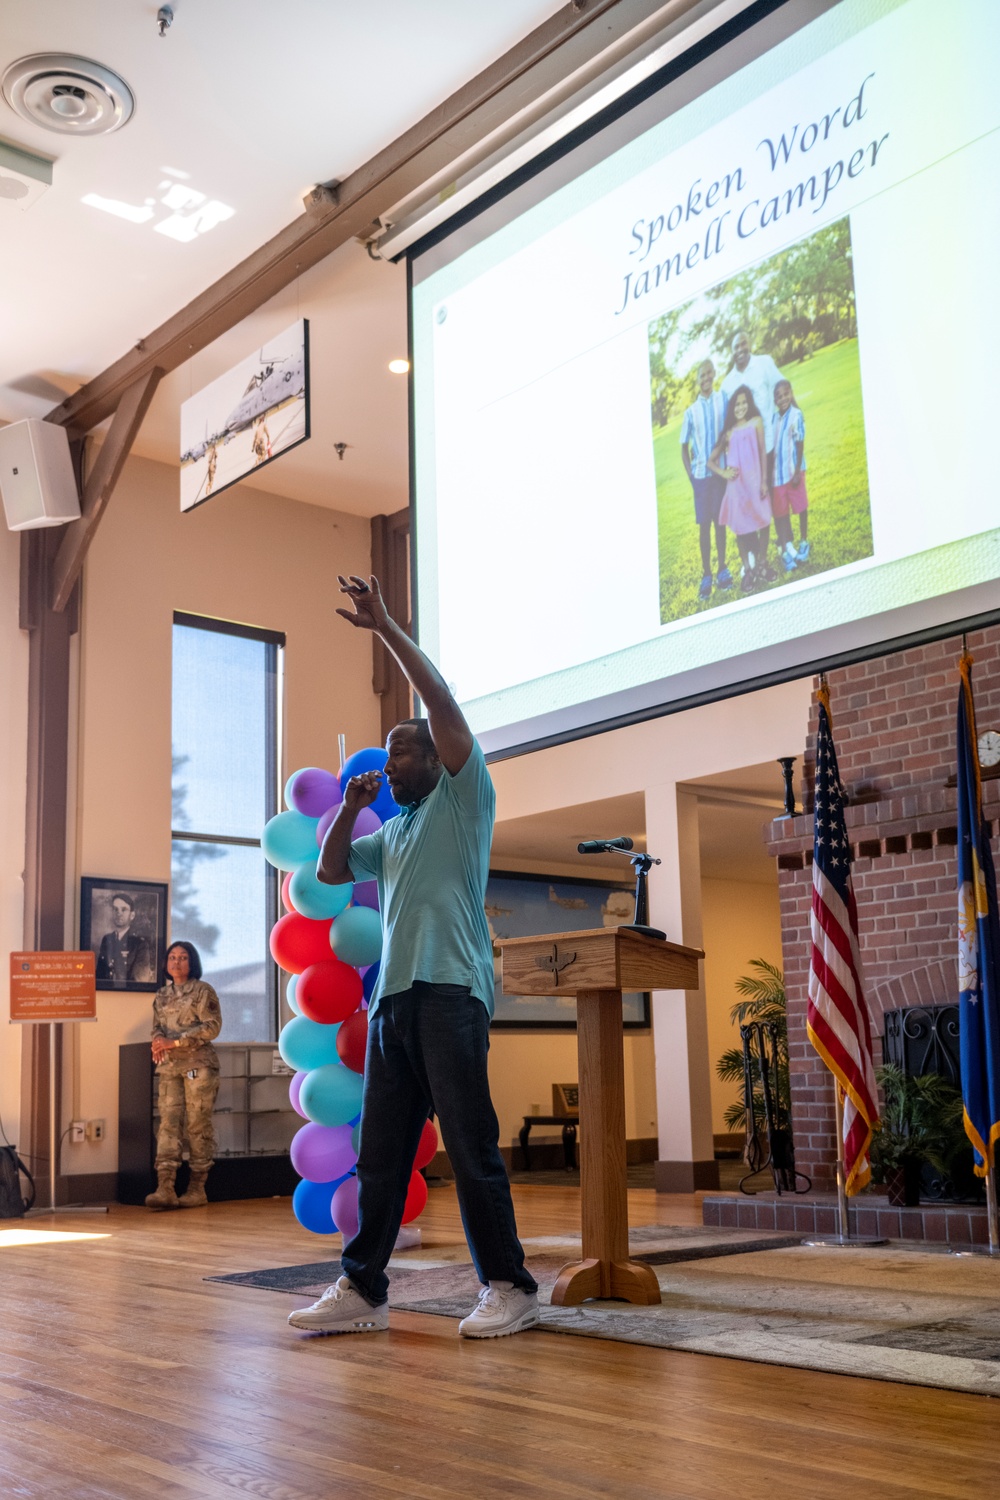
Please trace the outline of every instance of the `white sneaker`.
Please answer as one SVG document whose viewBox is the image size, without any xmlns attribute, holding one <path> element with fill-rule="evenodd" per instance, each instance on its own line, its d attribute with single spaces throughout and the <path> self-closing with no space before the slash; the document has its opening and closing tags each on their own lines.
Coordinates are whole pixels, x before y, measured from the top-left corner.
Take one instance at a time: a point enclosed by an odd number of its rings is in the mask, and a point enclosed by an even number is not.
<svg viewBox="0 0 1000 1500">
<path fill-rule="evenodd" d="M 380 1331 L 388 1329 L 388 1301 L 375 1308 L 353 1287 L 347 1278 L 342 1276 L 335 1285 L 329 1287 L 312 1306 L 292 1312 L 288 1318 L 289 1325 L 300 1329 L 331 1334 Z"/>
<path fill-rule="evenodd" d="M 477 1306 L 472 1313 L 459 1323 L 459 1335 L 469 1338 L 492 1338 L 517 1333 L 538 1324 L 540 1320 L 537 1295 L 519 1288 L 504 1290 L 485 1287 L 480 1294 Z"/>
</svg>

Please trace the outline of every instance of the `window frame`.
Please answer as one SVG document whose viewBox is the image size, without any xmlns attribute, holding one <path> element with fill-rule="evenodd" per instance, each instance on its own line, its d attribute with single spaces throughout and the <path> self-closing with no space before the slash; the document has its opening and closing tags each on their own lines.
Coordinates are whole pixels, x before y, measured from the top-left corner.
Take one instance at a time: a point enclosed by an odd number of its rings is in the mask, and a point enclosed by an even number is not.
<svg viewBox="0 0 1000 1500">
<path fill-rule="evenodd" d="M 285 633 L 237 622 L 175 610 L 172 619 L 172 627 L 180 626 L 257 641 L 269 648 L 265 660 L 265 823 L 279 811 L 282 792 L 280 773 L 283 760 L 283 702 Z M 261 849 L 260 837 L 206 833 L 171 827 L 171 849 L 175 841 Z M 277 1038 L 280 1022 L 279 1010 L 280 996 L 278 967 L 268 953 L 265 963 L 267 1010 L 271 1034 L 253 1041 L 272 1044 Z M 266 863 L 265 898 L 266 933 L 270 932 L 279 916 L 280 872 Z"/>
</svg>

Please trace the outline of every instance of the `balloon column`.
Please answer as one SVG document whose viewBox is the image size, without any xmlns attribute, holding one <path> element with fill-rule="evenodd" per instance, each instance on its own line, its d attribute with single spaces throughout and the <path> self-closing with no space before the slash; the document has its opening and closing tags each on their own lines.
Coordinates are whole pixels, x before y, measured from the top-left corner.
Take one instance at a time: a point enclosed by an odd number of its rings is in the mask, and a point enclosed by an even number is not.
<svg viewBox="0 0 1000 1500">
<path fill-rule="evenodd" d="M 282 900 L 286 910 L 270 932 L 270 951 L 276 963 L 290 975 L 286 996 L 293 1015 L 278 1038 L 282 1059 L 295 1070 L 289 1089 L 292 1106 L 305 1122 L 292 1140 L 291 1161 L 301 1179 L 293 1194 L 293 1210 L 299 1222 L 314 1233 L 352 1235 L 357 1230 L 357 1123 L 360 1116 L 367 1031 L 367 1006 L 377 973 L 382 937 L 375 882 L 329 886 L 317 879 L 318 849 L 337 811 L 349 778 L 363 771 L 384 768 L 386 752 L 373 746 L 349 756 L 339 776 L 318 768 L 302 768 L 289 778 L 283 794 L 287 809 L 268 821 L 260 838 L 266 860 L 283 873 Z M 429 1121 L 424 1130 L 412 1170 L 403 1223 L 416 1219 L 426 1204 L 427 1190 L 419 1169 L 428 1164 L 437 1149 L 437 1130 Z M 374 831 L 399 811 L 384 784 L 373 807 L 362 811 L 355 824 L 355 838 Z"/>
</svg>

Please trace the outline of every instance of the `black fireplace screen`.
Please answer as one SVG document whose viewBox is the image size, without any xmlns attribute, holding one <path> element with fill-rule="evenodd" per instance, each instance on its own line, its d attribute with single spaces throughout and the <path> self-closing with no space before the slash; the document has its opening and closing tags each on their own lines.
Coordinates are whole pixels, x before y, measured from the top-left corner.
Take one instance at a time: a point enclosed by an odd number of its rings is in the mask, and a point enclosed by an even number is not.
<svg viewBox="0 0 1000 1500">
<path fill-rule="evenodd" d="M 885 1029 L 882 1041 L 884 1062 L 895 1065 L 912 1077 L 936 1072 L 960 1089 L 960 1063 L 959 1009 L 957 1004 L 916 1006 L 885 1012 Z M 921 1173 L 921 1199 L 958 1202 L 982 1201 L 984 1194 L 983 1182 L 974 1173 L 971 1146 L 956 1157 L 947 1176 L 940 1173 L 929 1163 L 923 1163 Z"/>
</svg>

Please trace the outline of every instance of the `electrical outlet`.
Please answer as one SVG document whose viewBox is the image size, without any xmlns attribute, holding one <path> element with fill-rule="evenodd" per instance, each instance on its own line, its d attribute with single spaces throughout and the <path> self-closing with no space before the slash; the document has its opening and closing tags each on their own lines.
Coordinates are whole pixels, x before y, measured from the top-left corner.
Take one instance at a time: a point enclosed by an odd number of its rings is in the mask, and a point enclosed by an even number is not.
<svg viewBox="0 0 1000 1500">
<path fill-rule="evenodd" d="M 104 1139 L 105 1131 L 105 1119 L 94 1119 L 87 1122 L 86 1127 L 86 1139 L 92 1142 L 99 1142 Z"/>
<path fill-rule="evenodd" d="M 82 1120 L 75 1120 L 70 1123 L 69 1132 L 69 1139 L 71 1144 L 78 1144 L 84 1142 L 86 1134 L 86 1122 Z"/>
</svg>

